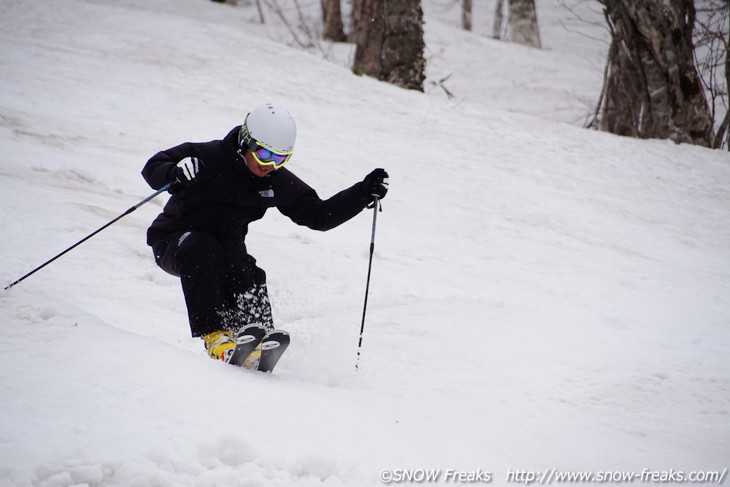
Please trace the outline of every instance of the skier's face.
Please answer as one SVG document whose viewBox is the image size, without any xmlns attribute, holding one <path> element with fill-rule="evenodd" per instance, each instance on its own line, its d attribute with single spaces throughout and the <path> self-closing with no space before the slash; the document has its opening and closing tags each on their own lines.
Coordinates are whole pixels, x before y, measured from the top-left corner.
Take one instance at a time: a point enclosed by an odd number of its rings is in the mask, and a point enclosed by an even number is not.
<svg viewBox="0 0 730 487">
<path fill-rule="evenodd" d="M 247 168 L 255 175 L 259 177 L 263 177 L 269 174 L 275 170 L 274 165 L 262 165 L 258 163 L 250 150 L 246 150 L 244 158 Z"/>
</svg>

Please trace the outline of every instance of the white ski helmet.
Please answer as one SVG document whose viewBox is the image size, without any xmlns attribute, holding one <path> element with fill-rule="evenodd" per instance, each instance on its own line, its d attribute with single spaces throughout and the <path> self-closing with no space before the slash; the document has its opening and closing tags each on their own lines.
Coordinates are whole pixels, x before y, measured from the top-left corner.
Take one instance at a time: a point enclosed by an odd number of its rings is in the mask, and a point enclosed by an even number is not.
<svg viewBox="0 0 730 487">
<path fill-rule="evenodd" d="M 239 144 L 241 148 L 255 150 L 259 145 L 279 154 L 292 154 L 296 136 L 296 127 L 293 117 L 285 108 L 271 103 L 267 103 L 252 110 L 246 117 L 239 134 Z"/>
</svg>

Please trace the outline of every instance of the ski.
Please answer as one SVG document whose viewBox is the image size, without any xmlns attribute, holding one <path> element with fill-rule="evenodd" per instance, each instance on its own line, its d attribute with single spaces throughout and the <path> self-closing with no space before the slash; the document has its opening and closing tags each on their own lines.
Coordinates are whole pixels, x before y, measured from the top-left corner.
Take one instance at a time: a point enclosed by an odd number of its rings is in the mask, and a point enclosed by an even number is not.
<svg viewBox="0 0 730 487">
<path fill-rule="evenodd" d="M 289 345 L 290 341 L 290 335 L 286 331 L 278 330 L 274 330 L 266 335 L 260 343 L 260 357 L 257 370 L 263 372 L 271 372 L 274 368 Z"/>
<path fill-rule="evenodd" d="M 249 355 L 253 352 L 262 341 L 266 334 L 266 330 L 261 324 L 249 324 L 240 329 L 235 336 L 236 346 L 233 353 L 230 358 L 229 363 L 233 365 L 241 366 Z"/>
</svg>

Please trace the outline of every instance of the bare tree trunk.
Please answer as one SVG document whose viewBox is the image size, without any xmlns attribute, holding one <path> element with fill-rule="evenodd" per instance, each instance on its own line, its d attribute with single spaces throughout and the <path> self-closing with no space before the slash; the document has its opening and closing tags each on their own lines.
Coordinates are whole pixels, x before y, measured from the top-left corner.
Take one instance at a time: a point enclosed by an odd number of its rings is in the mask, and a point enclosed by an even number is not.
<svg viewBox="0 0 730 487">
<path fill-rule="evenodd" d="M 323 39 L 330 40 L 336 42 L 344 42 L 346 39 L 342 19 L 340 0 L 321 0 L 322 11 L 323 15 Z"/>
<path fill-rule="evenodd" d="M 350 13 L 351 20 L 350 31 L 348 35 L 348 42 L 358 44 L 364 35 L 364 30 L 367 24 L 367 23 L 362 17 L 364 13 L 364 8 L 362 4 L 364 0 L 352 0 L 351 7 L 351 15 Z"/>
<path fill-rule="evenodd" d="M 617 134 L 645 138 L 667 138 L 675 141 L 710 146 L 712 139 L 712 121 L 699 77 L 694 64 L 692 38 L 695 10 L 691 0 L 602 0 L 605 7 L 605 16 L 612 34 L 608 75 L 606 79 L 605 95 L 599 128 Z"/>
<path fill-rule="evenodd" d="M 504 0 L 497 0 L 496 2 L 494 18 L 492 29 L 492 37 L 495 39 L 501 39 L 502 33 L 502 28 L 504 21 L 503 15 L 504 7 Z"/>
<path fill-rule="evenodd" d="M 419 0 L 358 0 L 359 11 L 357 15 L 362 25 L 352 27 L 356 33 L 357 43 L 353 71 L 371 76 L 405 88 L 423 91 L 425 64 L 423 53 L 425 47 L 423 39 L 423 14 Z"/>
<path fill-rule="evenodd" d="M 719 127 L 712 146 L 715 149 L 721 149 L 723 144 L 725 141 L 725 134 L 727 133 L 728 127 L 730 123 L 730 109 L 726 113 L 724 118 Z M 728 143 L 728 150 L 730 150 L 730 143 Z"/>
<path fill-rule="evenodd" d="M 730 86 L 730 58 L 728 54 L 730 47 L 730 0 L 705 0 L 697 2 L 695 23 L 692 38 L 694 45 L 695 64 L 706 95 L 713 126 L 717 126 L 712 148 L 720 149 L 728 142 L 727 149 L 730 150 L 730 140 L 725 139 L 730 121 L 730 103 L 728 99 L 728 90 Z M 725 115 L 720 122 L 719 118 L 724 109 Z"/>
<path fill-rule="evenodd" d="M 256 5 L 259 16 L 260 22 L 262 24 L 266 23 L 265 22 L 265 20 L 261 4 L 261 0 L 256 0 Z"/>
<path fill-rule="evenodd" d="M 509 5 L 508 22 L 510 30 L 510 41 L 513 42 L 538 48 L 541 47 L 535 4 L 535 0 L 509 0 Z"/>
<path fill-rule="evenodd" d="M 719 149 L 722 147 L 730 122 L 730 106 L 726 112 L 725 116 L 718 129 L 713 144 L 713 148 Z M 726 90 L 730 90 L 730 56 L 726 51 L 725 56 L 725 70 Z M 727 141 L 729 152 L 730 150 L 730 134 Z"/>
<path fill-rule="evenodd" d="M 472 29 L 472 0 L 462 0 L 462 20 L 461 18 L 462 29 L 469 31 L 473 30 Z"/>
<path fill-rule="evenodd" d="M 730 98 L 730 52 L 726 51 L 725 56 L 725 69 L 726 89 L 726 93 L 728 93 L 728 97 Z M 723 132 L 728 134 L 726 138 L 727 148 L 730 152 L 730 130 L 728 130 L 728 125 L 730 122 L 730 100 L 728 102 L 728 109 L 725 117 L 723 123 L 724 127 Z M 721 136 L 717 145 L 718 148 L 722 146 L 722 136 Z M 730 32 L 728 35 L 728 45 L 730 45 Z M 726 0 L 728 3 L 728 8 L 730 8 L 730 0 Z"/>
</svg>

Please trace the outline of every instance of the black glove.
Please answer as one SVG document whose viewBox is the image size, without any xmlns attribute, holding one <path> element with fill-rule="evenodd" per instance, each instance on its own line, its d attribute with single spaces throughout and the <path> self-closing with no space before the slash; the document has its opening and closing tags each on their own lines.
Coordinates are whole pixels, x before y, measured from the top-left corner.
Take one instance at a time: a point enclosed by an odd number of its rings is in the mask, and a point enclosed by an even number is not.
<svg viewBox="0 0 730 487">
<path fill-rule="evenodd" d="M 361 188 L 368 204 L 370 204 L 374 202 L 375 197 L 381 199 L 385 197 L 388 191 L 388 174 L 382 167 L 374 170 L 369 174 L 365 178 L 361 183 Z"/>
<path fill-rule="evenodd" d="M 194 186 L 200 182 L 200 174 L 204 168 L 204 164 L 199 158 L 193 157 L 187 157 L 178 162 L 175 169 L 172 172 L 172 176 L 171 180 L 172 186 L 170 192 L 175 192 L 174 190 L 182 189 L 180 186 L 187 188 Z"/>
</svg>

